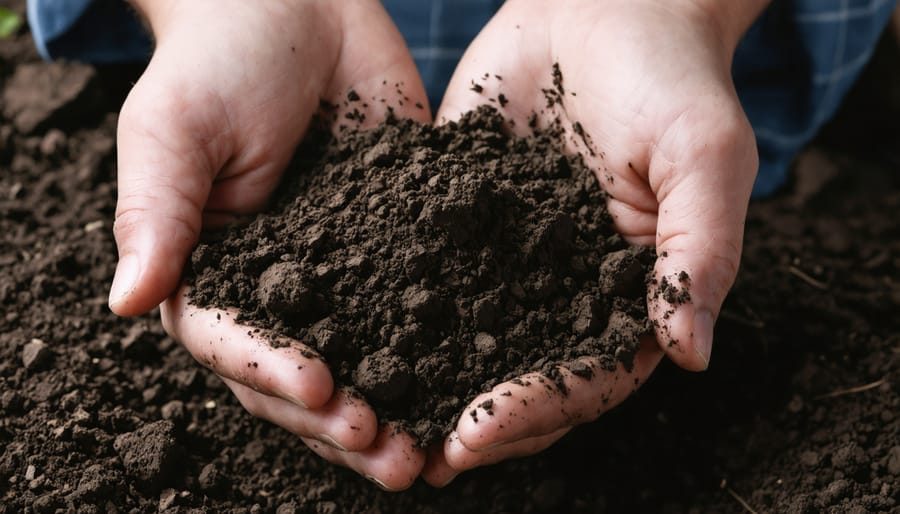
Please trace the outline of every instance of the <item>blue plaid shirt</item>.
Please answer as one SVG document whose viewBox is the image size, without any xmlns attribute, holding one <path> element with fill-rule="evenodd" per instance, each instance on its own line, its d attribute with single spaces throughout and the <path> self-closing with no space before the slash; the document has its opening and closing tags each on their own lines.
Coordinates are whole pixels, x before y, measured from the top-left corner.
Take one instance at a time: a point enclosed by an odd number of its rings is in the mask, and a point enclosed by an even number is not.
<svg viewBox="0 0 900 514">
<path fill-rule="evenodd" d="M 775 0 L 745 35 L 735 55 L 733 75 L 740 99 L 756 134 L 760 157 L 759 173 L 753 192 L 756 197 L 772 194 L 786 181 L 788 168 L 797 154 L 832 116 L 870 58 L 882 31 L 890 18 L 896 0 Z M 28 0 L 29 21 L 38 47 L 44 57 L 76 59 L 100 63 L 148 59 L 153 45 L 123 0 Z M 438 104 L 457 62 L 470 42 L 501 5 L 503 0 L 384 0 L 384 4 L 406 39 L 426 86 L 432 106 Z"/>
</svg>

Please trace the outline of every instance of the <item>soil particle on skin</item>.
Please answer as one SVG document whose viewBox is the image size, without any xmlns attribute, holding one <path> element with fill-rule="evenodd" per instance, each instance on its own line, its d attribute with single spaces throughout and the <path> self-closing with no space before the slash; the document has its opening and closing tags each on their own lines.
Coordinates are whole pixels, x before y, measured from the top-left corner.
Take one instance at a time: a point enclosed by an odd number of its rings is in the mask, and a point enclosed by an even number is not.
<svg viewBox="0 0 900 514">
<path fill-rule="evenodd" d="M 553 88 L 543 88 L 541 89 L 546 101 L 546 108 L 551 108 L 555 105 L 563 106 L 565 96 L 565 89 L 563 83 L 563 75 L 558 63 L 554 63 L 552 67 L 552 78 Z"/>
<path fill-rule="evenodd" d="M 682 305 L 691 301 L 691 297 L 689 288 L 690 276 L 684 271 L 680 271 L 677 276 L 672 279 L 664 276 L 658 280 L 654 278 L 650 282 L 650 296 L 651 300 L 656 300 L 661 299 L 673 306 Z"/>
<path fill-rule="evenodd" d="M 560 67 L 558 63 L 554 63 L 552 67 L 552 72 L 553 84 L 560 96 L 564 96 L 565 90 L 563 84 L 563 76 Z"/>
<path fill-rule="evenodd" d="M 242 314 L 238 321 L 292 337 L 320 349 L 340 383 L 357 386 L 370 401 L 381 419 L 404 422 L 425 445 L 450 432 L 459 412 L 442 406 L 450 400 L 462 405 L 499 382 L 533 370 L 553 371 L 557 363 L 588 355 L 601 358 L 607 368 L 622 360 L 629 367 L 639 336 L 650 331 L 645 308 L 645 275 L 655 259 L 651 250 L 630 247 L 615 233 L 596 179 L 579 158 L 562 155 L 557 132 L 537 132 L 526 138 L 511 137 L 503 128 L 505 121 L 495 110 L 485 107 L 441 128 L 395 118 L 370 131 L 346 131 L 337 140 L 322 136 L 306 144 L 270 210 L 245 227 L 235 227 L 217 241 L 200 245 L 194 255 L 193 300 L 203 306 L 236 306 Z M 633 320 L 609 326 L 608 318 Z"/>
</svg>

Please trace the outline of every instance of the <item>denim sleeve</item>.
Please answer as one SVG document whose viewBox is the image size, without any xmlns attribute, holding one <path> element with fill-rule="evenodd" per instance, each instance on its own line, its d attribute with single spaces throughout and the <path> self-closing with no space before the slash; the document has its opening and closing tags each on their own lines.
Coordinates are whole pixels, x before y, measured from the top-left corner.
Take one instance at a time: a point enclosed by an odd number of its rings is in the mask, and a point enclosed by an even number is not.
<svg viewBox="0 0 900 514">
<path fill-rule="evenodd" d="M 101 64 L 141 61 L 149 59 L 153 48 L 151 39 L 135 13 L 125 0 L 27 0 L 27 13 L 30 27 L 38 50 L 45 59 L 64 59 L 79 60 Z"/>
</svg>

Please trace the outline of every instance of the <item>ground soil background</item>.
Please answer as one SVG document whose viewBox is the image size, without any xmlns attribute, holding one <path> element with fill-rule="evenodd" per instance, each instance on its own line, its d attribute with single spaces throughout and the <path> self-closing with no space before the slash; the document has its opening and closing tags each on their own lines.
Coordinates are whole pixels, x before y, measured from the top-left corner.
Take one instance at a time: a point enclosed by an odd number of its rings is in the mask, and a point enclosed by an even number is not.
<svg viewBox="0 0 900 514">
<path fill-rule="evenodd" d="M 778 197 L 751 205 L 741 272 L 718 325 L 712 366 L 706 374 L 688 374 L 665 362 L 637 395 L 597 422 L 583 426 L 541 455 L 465 474 L 439 492 L 419 483 L 402 494 L 383 493 L 363 478 L 324 463 L 283 430 L 248 416 L 225 387 L 164 333 L 155 316 L 120 320 L 107 311 L 106 295 L 117 257 L 111 231 L 115 199 L 115 113 L 135 69 L 98 70 L 77 65 L 40 63 L 26 32 L 0 43 L 0 387 L 0 512 L 315 512 L 591 512 L 745 512 L 741 500 L 758 512 L 900 512 L 900 241 L 900 81 L 897 48 L 887 41 L 841 115 L 799 161 L 789 188 Z"/>
</svg>

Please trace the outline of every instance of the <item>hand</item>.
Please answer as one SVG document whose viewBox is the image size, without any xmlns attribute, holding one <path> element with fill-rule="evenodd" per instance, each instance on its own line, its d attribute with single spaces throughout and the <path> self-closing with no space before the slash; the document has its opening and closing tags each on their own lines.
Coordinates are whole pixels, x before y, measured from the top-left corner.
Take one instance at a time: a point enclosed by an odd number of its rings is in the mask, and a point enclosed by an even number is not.
<svg viewBox="0 0 900 514">
<path fill-rule="evenodd" d="M 364 402 L 349 400 L 342 391 L 336 391 L 326 365 L 298 341 L 277 350 L 251 335 L 225 311 L 202 310 L 186 303 L 182 292 L 172 295 L 180 280 L 182 269 L 204 226 L 220 224 L 263 208 L 322 100 L 344 100 L 352 87 L 364 98 L 386 98 L 387 103 L 371 102 L 365 110 L 365 126 L 383 119 L 388 104 L 400 115 L 429 121 L 426 96 L 408 50 L 380 4 L 374 0 L 356 2 L 205 0 L 140 0 L 135 2 L 148 20 L 158 43 L 153 58 L 122 108 L 118 128 L 119 190 L 115 229 L 120 258 L 110 295 L 110 308 L 122 316 L 146 312 L 168 297 L 161 310 L 166 329 L 200 361 L 221 376 L 248 410 L 305 438 L 318 453 L 371 477 L 387 489 L 403 489 L 413 482 L 425 460 L 421 452 L 405 455 L 412 442 L 406 437 L 388 438 L 389 431 L 378 432 L 375 416 Z M 402 82 L 409 100 L 400 106 L 394 84 Z"/>
<path fill-rule="evenodd" d="M 654 276 L 690 293 L 690 302 L 680 304 L 651 286 L 647 301 L 659 345 L 644 345 L 632 375 L 622 370 L 585 380 L 569 376 L 570 394 L 543 397 L 508 382 L 492 391 L 494 417 L 480 416 L 476 425 L 465 414 L 441 450 L 432 450 L 424 476 L 431 484 L 440 485 L 462 470 L 543 449 L 564 434 L 574 423 L 589 421 L 622 400 L 651 373 L 663 350 L 675 363 L 689 370 L 705 370 L 710 358 L 714 321 L 738 268 L 746 210 L 758 163 L 754 135 L 736 96 L 730 74 L 731 59 L 739 37 L 766 2 L 756 0 L 751 2 L 631 0 L 572 1 L 552 6 L 536 0 L 508 1 L 467 51 L 455 73 L 436 119 L 449 120 L 502 93 L 508 101 L 501 109 L 519 132 L 526 132 L 530 113 L 540 113 L 545 124 L 558 115 L 573 149 L 581 152 L 610 196 L 608 206 L 618 230 L 632 243 L 655 245 L 659 256 Z M 552 88 L 551 69 L 557 62 L 562 75 L 561 101 L 548 109 L 548 98 L 540 88 Z M 498 409 L 515 411 L 516 419 L 501 430 L 494 420 L 510 418 Z M 511 401 L 520 394 L 542 398 L 525 406 Z M 473 79 L 484 88 L 480 94 L 470 90 Z M 479 397 L 466 409 L 466 413 L 485 398 Z M 508 389 L 514 396 L 497 396 Z"/>
</svg>

